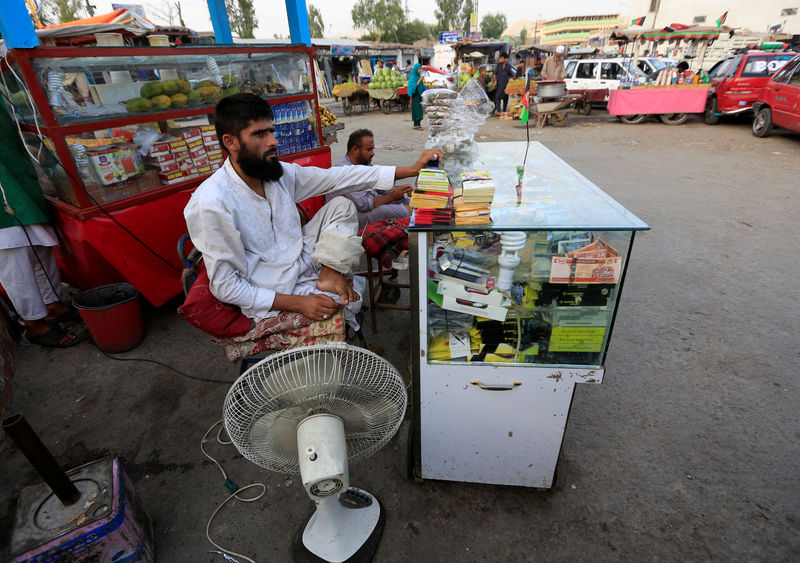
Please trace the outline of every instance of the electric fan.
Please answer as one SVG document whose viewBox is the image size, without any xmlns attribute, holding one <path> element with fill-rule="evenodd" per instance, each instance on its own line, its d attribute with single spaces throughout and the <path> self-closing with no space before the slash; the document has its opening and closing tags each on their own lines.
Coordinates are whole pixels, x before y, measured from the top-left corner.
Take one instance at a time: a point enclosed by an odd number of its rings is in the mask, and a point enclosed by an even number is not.
<svg viewBox="0 0 800 563">
<path fill-rule="evenodd" d="M 242 455 L 259 466 L 281 473 L 300 473 L 305 490 L 316 504 L 316 510 L 296 535 L 292 551 L 296 561 L 322 561 L 370 560 L 378 544 L 385 519 L 381 505 L 375 497 L 363 490 L 349 487 L 348 460 L 361 460 L 376 452 L 392 438 L 403 420 L 407 399 L 404 383 L 396 369 L 384 359 L 369 351 L 342 343 L 331 343 L 287 350 L 266 358 L 242 374 L 227 394 L 223 414 L 224 424 L 233 443 Z"/>
</svg>

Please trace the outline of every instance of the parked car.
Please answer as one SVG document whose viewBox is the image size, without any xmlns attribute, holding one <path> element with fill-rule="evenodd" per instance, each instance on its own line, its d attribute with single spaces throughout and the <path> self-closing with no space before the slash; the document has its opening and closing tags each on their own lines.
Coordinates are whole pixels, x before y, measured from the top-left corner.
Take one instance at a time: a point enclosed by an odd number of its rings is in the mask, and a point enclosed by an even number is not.
<svg viewBox="0 0 800 563">
<path fill-rule="evenodd" d="M 668 69 L 676 65 L 678 63 L 674 59 L 663 57 L 640 57 L 637 62 L 637 66 L 645 75 L 649 75 L 660 72 L 663 69 Z"/>
<path fill-rule="evenodd" d="M 456 80 L 451 74 L 432 66 L 423 66 L 420 68 L 424 80 L 432 85 L 432 87 L 454 89 L 456 84 Z"/>
<path fill-rule="evenodd" d="M 800 56 L 797 56 L 788 63 L 771 78 L 761 90 L 758 100 L 752 105 L 755 115 L 752 126 L 753 134 L 757 137 L 764 137 L 770 134 L 775 125 L 796 132 L 800 132 Z"/>
<path fill-rule="evenodd" d="M 722 116 L 752 112 L 754 103 L 758 98 L 761 91 L 771 76 L 786 65 L 797 53 L 782 51 L 750 51 L 726 58 L 715 71 L 709 90 L 704 119 L 707 124 L 712 125 L 718 123 Z"/>
<path fill-rule="evenodd" d="M 632 59 L 614 58 L 612 59 L 583 59 L 567 60 L 565 65 L 566 75 L 565 81 L 569 92 L 581 92 L 589 90 L 591 102 L 607 102 L 609 90 L 618 89 L 622 78 L 631 79 L 635 78 L 641 81 L 646 80 L 646 75 L 639 69 L 632 64 Z"/>
</svg>

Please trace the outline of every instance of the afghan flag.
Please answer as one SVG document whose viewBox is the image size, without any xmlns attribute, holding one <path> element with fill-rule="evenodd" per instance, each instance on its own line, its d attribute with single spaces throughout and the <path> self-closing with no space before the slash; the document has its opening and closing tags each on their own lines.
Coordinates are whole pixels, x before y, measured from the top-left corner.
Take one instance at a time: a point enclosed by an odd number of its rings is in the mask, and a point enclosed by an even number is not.
<svg viewBox="0 0 800 563">
<path fill-rule="evenodd" d="M 641 17 L 634 19 L 631 21 L 631 25 L 634 26 L 641 26 L 643 25 L 646 18 L 647 17 Z"/>
<path fill-rule="evenodd" d="M 526 124 L 529 119 L 529 101 L 530 89 L 523 94 L 522 101 L 523 109 L 520 114 L 520 121 L 522 125 Z"/>
<path fill-rule="evenodd" d="M 718 27 L 720 27 L 725 23 L 727 16 L 728 12 L 727 11 L 716 20 L 715 21 Z"/>
</svg>

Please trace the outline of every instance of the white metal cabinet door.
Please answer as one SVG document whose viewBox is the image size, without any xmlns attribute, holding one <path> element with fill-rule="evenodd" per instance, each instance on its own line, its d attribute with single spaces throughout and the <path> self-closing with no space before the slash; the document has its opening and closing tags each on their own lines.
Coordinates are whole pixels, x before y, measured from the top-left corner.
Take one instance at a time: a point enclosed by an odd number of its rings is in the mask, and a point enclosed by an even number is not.
<svg viewBox="0 0 800 563">
<path fill-rule="evenodd" d="M 551 487 L 575 384 L 571 382 L 535 377 L 525 378 L 525 369 L 496 368 L 473 366 L 429 366 L 420 382 L 421 412 L 421 477 L 426 478 L 547 488 Z M 477 380 L 484 386 L 508 386 L 520 381 L 509 390 L 485 390 L 470 382 Z"/>
</svg>

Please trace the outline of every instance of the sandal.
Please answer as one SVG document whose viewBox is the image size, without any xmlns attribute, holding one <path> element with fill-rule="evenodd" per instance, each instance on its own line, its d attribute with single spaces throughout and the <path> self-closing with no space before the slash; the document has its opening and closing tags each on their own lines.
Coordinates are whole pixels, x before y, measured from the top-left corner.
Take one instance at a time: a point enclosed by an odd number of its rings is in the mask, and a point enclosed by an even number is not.
<svg viewBox="0 0 800 563">
<path fill-rule="evenodd" d="M 53 348 L 66 348 L 76 345 L 79 341 L 77 336 L 67 332 L 60 324 L 54 324 L 49 331 L 41 335 L 33 335 L 27 330 L 25 334 L 28 341 L 41 346 Z M 74 337 L 65 343 L 62 341 L 69 336 Z"/>
</svg>

